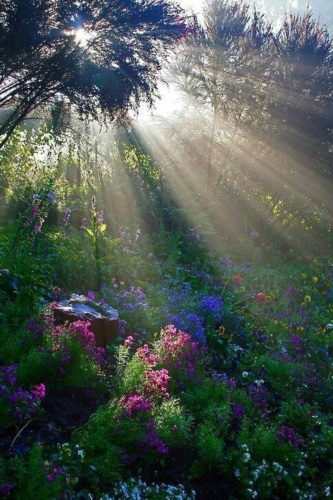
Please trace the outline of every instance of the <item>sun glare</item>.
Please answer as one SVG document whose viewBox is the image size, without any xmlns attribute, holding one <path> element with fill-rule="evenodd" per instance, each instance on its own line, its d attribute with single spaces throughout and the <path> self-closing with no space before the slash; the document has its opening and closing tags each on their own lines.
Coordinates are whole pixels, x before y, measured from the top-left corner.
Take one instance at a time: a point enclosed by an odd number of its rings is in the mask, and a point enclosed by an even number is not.
<svg viewBox="0 0 333 500">
<path fill-rule="evenodd" d="M 75 39 L 76 43 L 83 47 L 86 47 L 88 43 L 91 38 L 91 34 L 83 28 L 77 28 L 79 29 L 75 30 Z"/>
</svg>

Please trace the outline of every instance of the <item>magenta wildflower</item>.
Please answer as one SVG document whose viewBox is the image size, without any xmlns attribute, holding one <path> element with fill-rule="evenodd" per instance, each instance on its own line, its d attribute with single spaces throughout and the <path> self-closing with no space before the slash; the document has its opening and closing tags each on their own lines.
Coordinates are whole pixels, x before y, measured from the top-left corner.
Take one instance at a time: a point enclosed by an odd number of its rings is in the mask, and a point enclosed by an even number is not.
<svg viewBox="0 0 333 500">
<path fill-rule="evenodd" d="M 124 346 L 130 347 L 133 346 L 134 342 L 134 340 L 133 336 L 128 336 L 126 340 L 124 342 Z"/>
<path fill-rule="evenodd" d="M 31 390 L 31 394 L 37 398 L 39 399 L 43 399 L 45 397 L 46 393 L 46 389 L 44 384 L 42 383 L 38 385 L 35 385 L 33 390 Z"/>
<path fill-rule="evenodd" d="M 94 301 L 96 300 L 95 295 L 93 291 L 88 291 L 87 296 L 88 299 Z"/>
<path fill-rule="evenodd" d="M 63 472 L 63 469 L 61 468 L 54 468 L 51 473 L 50 472 L 47 476 L 47 480 L 50 482 L 54 482 L 57 478 L 57 476 Z"/>
<path fill-rule="evenodd" d="M 149 370 L 145 372 L 146 379 L 147 385 L 147 390 L 154 395 L 166 399 L 169 397 L 169 393 L 167 391 L 170 378 L 167 368 L 155 371 Z"/>
<path fill-rule="evenodd" d="M 146 398 L 142 395 L 134 394 L 129 396 L 125 396 L 118 402 L 125 410 L 127 416 L 130 417 L 139 412 L 152 410 L 153 405 L 149 398 Z"/>
<path fill-rule="evenodd" d="M 8 483 L 0 486 L 0 495 L 3 496 L 4 496 L 11 491 L 14 487 L 14 485 L 12 484 Z"/>
<path fill-rule="evenodd" d="M 193 379 L 205 349 L 197 342 L 192 340 L 191 336 L 187 333 L 176 329 L 174 325 L 167 325 L 162 333 L 160 352 L 161 358 L 165 366 L 170 370 L 181 371 L 189 377 Z"/>
</svg>

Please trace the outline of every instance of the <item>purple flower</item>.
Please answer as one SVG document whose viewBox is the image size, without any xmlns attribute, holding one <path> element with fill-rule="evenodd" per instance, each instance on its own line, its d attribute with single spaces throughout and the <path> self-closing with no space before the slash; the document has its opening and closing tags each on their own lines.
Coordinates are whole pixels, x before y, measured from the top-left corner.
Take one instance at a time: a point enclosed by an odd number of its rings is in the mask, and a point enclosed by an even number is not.
<svg viewBox="0 0 333 500">
<path fill-rule="evenodd" d="M 61 468 L 54 468 L 51 473 L 47 475 L 47 480 L 50 482 L 54 482 L 57 478 L 57 476 L 63 472 L 63 469 Z"/>
<path fill-rule="evenodd" d="M 39 206 L 35 205 L 32 209 L 32 218 L 36 217 L 37 213 L 38 214 L 40 209 Z"/>
<path fill-rule="evenodd" d="M 167 454 L 169 451 L 169 449 L 162 440 L 158 438 L 158 435 L 156 429 L 156 425 L 155 420 L 153 417 L 148 424 L 147 426 L 148 428 L 148 432 L 144 439 L 138 442 L 142 445 L 148 446 L 151 448 L 155 449 L 155 451 L 161 454 Z"/>
<path fill-rule="evenodd" d="M 260 235 L 258 231 L 257 233 L 257 231 L 253 229 L 250 234 L 251 238 L 253 239 L 257 239 L 259 236 Z"/>
<path fill-rule="evenodd" d="M 55 200 L 57 196 L 57 195 L 54 191 L 50 191 L 46 196 L 47 200 L 51 203 L 53 203 Z"/>
<path fill-rule="evenodd" d="M 96 300 L 94 292 L 90 291 L 88 291 L 87 296 L 88 299 L 94 301 Z"/>
<path fill-rule="evenodd" d="M 44 222 L 44 219 L 42 218 L 40 218 L 35 225 L 33 230 L 35 234 L 38 234 L 40 232 Z"/>
<path fill-rule="evenodd" d="M 15 375 L 16 373 L 17 368 L 18 364 L 15 364 L 11 365 L 3 366 L 0 372 L 0 383 L 8 384 L 11 385 L 15 384 L 15 383 L 17 379 Z"/>
<path fill-rule="evenodd" d="M 231 403 L 231 407 L 233 411 L 234 417 L 239 420 L 242 420 L 245 415 L 245 410 L 243 405 L 241 404 Z"/>
<path fill-rule="evenodd" d="M 68 225 L 71 217 L 71 210 L 70 208 L 66 208 L 63 218 L 63 222 L 65 229 Z"/>
<path fill-rule="evenodd" d="M 296 431 L 292 428 L 285 425 L 281 425 L 278 431 L 278 437 L 280 441 L 286 441 L 290 444 L 295 447 L 298 447 L 304 442 L 300 439 L 298 439 Z"/>
<path fill-rule="evenodd" d="M 100 211 L 98 215 L 97 221 L 99 225 L 102 225 L 104 220 L 104 212 L 102 211 Z"/>
<path fill-rule="evenodd" d="M 289 341 L 289 343 L 293 346 L 297 353 L 301 353 L 303 349 L 303 339 L 301 336 L 297 335 L 295 336 L 290 336 Z"/>
<path fill-rule="evenodd" d="M 129 336 L 124 342 L 124 345 L 129 347 L 133 346 L 134 340 L 133 336 Z"/>
<path fill-rule="evenodd" d="M 125 410 L 127 417 L 131 417 L 135 414 L 139 412 L 150 411 L 153 407 L 153 405 L 149 398 L 145 398 L 143 395 L 133 394 L 135 395 L 126 396 L 121 399 L 119 403 Z"/>
<path fill-rule="evenodd" d="M 5 495 L 14 488 L 14 486 L 13 484 L 7 483 L 8 484 L 1 485 L 0 488 L 0 495 Z"/>
</svg>

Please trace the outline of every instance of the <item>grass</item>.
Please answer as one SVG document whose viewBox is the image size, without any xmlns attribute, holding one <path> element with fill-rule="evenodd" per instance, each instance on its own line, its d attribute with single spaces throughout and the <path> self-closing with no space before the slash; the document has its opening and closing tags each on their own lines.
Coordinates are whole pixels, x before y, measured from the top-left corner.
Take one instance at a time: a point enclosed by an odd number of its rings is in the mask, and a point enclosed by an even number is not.
<svg viewBox="0 0 333 500">
<path fill-rule="evenodd" d="M 51 227 L 35 238 L 28 234 L 12 251 L 16 228 L 8 223 L 1 228 L 1 264 L 19 279 L 17 292 L 3 276 L 1 296 L 1 427 L 0 444 L 2 452 L 0 490 L 5 498 L 135 498 L 136 490 L 144 498 L 205 498 L 223 491 L 226 498 L 324 498 L 331 495 L 333 465 L 333 421 L 332 364 L 333 348 L 332 265 L 328 259 L 284 260 L 279 254 L 248 241 L 256 258 L 253 264 L 246 253 L 233 261 L 232 248 L 225 245 L 214 255 L 193 244 L 192 259 L 178 250 L 169 258 L 156 252 L 145 234 L 134 243 L 97 235 L 94 248 L 89 247 L 89 234 L 82 234 L 73 228 L 70 235 Z M 123 329 L 114 345 L 99 353 L 90 337 L 88 323 L 78 327 L 54 326 L 50 302 L 73 291 L 92 294 L 96 302 L 105 301 L 119 310 Z M 94 279 L 96 240 L 100 246 L 101 287 L 97 289 Z M 82 413 L 82 398 L 87 398 L 89 412 Z M 47 438 L 45 428 L 51 429 Z"/>
</svg>

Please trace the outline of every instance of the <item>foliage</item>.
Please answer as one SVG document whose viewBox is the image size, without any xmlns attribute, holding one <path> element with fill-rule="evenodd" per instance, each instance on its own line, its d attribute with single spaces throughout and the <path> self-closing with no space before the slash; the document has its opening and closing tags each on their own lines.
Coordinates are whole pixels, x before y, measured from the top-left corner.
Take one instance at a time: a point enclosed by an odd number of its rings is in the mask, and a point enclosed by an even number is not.
<svg viewBox="0 0 333 500">
<path fill-rule="evenodd" d="M 97 2 L 42 2 L 7 0 L 4 5 L 0 22 L 0 63 L 1 81 L 0 108 L 8 111 L 0 128 L 0 135 L 6 134 L 2 141 L 2 146 L 19 123 L 37 108 L 61 99 L 74 105 L 81 115 L 92 115 L 96 120 L 101 112 L 113 119 L 124 116 L 129 109 L 136 108 L 143 97 L 151 104 L 155 93 L 156 77 L 166 51 L 186 34 L 187 28 L 180 8 L 176 5 L 154 1 L 147 3 L 133 1 L 129 3 L 122 0 Z M 79 30 L 86 36 L 85 40 L 78 38 Z"/>
<path fill-rule="evenodd" d="M 310 214 L 311 203 L 300 204 L 297 196 L 275 195 L 264 182 L 249 192 L 251 174 L 242 185 L 237 153 L 231 153 L 228 162 L 239 173 L 216 185 L 216 194 L 199 181 L 194 183 L 185 155 L 179 168 L 170 155 L 159 162 L 134 145 L 134 134 L 129 144 L 99 144 L 83 130 L 60 136 L 51 132 L 14 134 L 0 154 L 4 198 L 0 231 L 0 496 L 7 498 L 135 498 L 215 498 L 223 492 L 227 498 L 322 498 L 331 497 L 333 466 L 332 396 L 333 316 L 333 278 L 331 257 L 324 257 L 324 245 L 317 239 L 317 257 L 300 235 L 318 235 L 327 244 L 327 230 L 322 229 L 324 206 L 316 205 L 316 211 Z M 87 295 L 100 311 L 105 303 L 117 308 L 120 317 L 118 337 L 104 349 L 97 348 L 89 321 L 55 324 L 52 304 L 68 297 L 73 291 Z M 259 35 L 267 32 L 261 18 L 248 16 L 246 6 L 214 2 L 229 9 L 222 25 L 225 42 L 231 39 L 228 51 L 244 60 L 226 62 L 240 80 L 238 64 L 247 65 L 256 51 L 264 50 Z M 303 42 L 316 39 L 317 26 L 307 17 L 291 21 L 297 41 Z M 253 33 L 233 39 L 232 19 L 251 20 Z M 234 126 L 238 106 L 220 102 Z M 286 49 L 292 35 L 284 25 L 277 41 Z M 218 230 L 227 223 L 239 222 L 234 234 Z M 284 229 L 285 247 L 274 235 L 273 226 Z M 223 196 L 233 201 L 227 212 L 220 203 Z M 239 213 L 234 210 L 243 196 L 254 204 L 243 203 Z M 185 142 L 191 160 L 194 156 L 188 134 Z M 275 105 L 274 97 L 263 102 L 261 93 L 258 102 Z M 318 32 L 325 45 L 324 30 Z M 273 212 L 274 222 L 265 218 Z M 250 215 L 244 222 L 240 213 Z M 258 120 L 249 110 L 249 119 Z M 238 95 L 243 105 L 247 97 Z M 299 231 L 297 219 L 304 221 Z M 281 54 L 282 67 L 286 56 Z"/>
<path fill-rule="evenodd" d="M 330 201 L 331 181 L 332 115 L 328 110 L 332 108 L 332 42 L 327 28 L 315 20 L 309 9 L 303 14 L 286 15 L 280 30 L 274 30 L 256 8 L 250 15 L 249 5 L 243 2 L 212 1 L 205 6 L 202 26 L 198 25 L 170 69 L 171 78 L 185 97 L 186 105 L 181 116 L 173 117 L 164 123 L 164 145 L 169 157 L 165 164 L 172 164 L 171 174 L 176 191 L 193 218 L 198 219 L 203 212 L 209 215 L 209 220 L 215 231 L 233 239 L 249 233 L 252 227 L 261 227 L 262 241 L 274 243 L 284 251 L 299 242 L 298 252 L 312 244 L 314 254 L 326 247 L 326 251 L 330 253 L 332 205 Z M 178 190 L 176 186 L 180 178 L 189 180 Z M 207 188 L 211 192 L 207 200 Z M 158 150 L 152 150 L 158 156 Z"/>
</svg>

